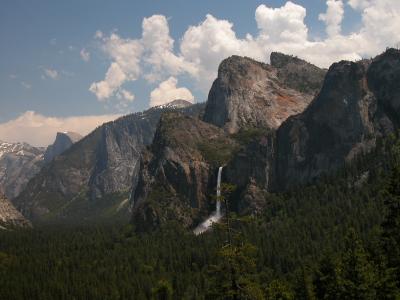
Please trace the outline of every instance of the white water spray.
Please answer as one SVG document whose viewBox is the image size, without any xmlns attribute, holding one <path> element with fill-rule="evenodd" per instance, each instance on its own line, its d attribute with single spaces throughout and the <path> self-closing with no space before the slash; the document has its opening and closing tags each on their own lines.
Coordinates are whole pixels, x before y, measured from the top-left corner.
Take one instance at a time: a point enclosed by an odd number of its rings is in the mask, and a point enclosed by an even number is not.
<svg viewBox="0 0 400 300">
<path fill-rule="evenodd" d="M 217 182 L 217 192 L 216 209 L 206 220 L 195 228 L 194 231 L 195 234 L 198 235 L 205 232 L 206 231 L 213 225 L 211 224 L 218 222 L 221 218 L 222 217 L 221 210 L 221 203 L 220 199 L 221 193 L 221 179 L 222 171 L 223 167 L 221 166 L 218 171 Z"/>
<path fill-rule="evenodd" d="M 218 171 L 217 182 L 217 191 L 216 208 L 216 214 L 217 216 L 221 216 L 221 203 L 220 199 L 221 193 L 221 179 L 222 171 L 223 167 L 221 166 L 220 166 Z"/>
</svg>

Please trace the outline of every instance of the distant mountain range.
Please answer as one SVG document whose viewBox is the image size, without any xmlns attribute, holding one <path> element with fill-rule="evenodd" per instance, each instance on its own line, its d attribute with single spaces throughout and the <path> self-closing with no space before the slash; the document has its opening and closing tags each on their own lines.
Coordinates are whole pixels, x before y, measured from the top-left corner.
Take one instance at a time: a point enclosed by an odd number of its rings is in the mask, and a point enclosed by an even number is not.
<svg viewBox="0 0 400 300">
<path fill-rule="evenodd" d="M 0 194 L 0 229 L 11 229 L 17 227 L 30 227 L 32 226 L 30 222 L 25 218 L 22 215 L 19 211 L 15 209 L 15 208 L 8 199 L 5 198 L 5 196 Z"/>
<path fill-rule="evenodd" d="M 56 136 L 56 138 L 53 144 L 48 146 L 44 154 L 44 162 L 47 163 L 51 162 L 54 158 L 62 153 L 68 149 L 75 143 L 81 139 L 82 137 L 80 134 L 72 132 L 58 132 Z"/>
<path fill-rule="evenodd" d="M 194 227 L 215 208 L 211 197 L 215 192 L 216 174 L 219 166 L 223 166 L 222 180 L 237 186 L 231 208 L 240 214 L 256 214 L 265 206 L 265 194 L 272 191 L 286 191 L 300 185 L 311 183 L 326 174 L 332 174 L 361 154 L 373 150 L 378 140 L 391 134 L 400 127 L 400 50 L 389 49 L 374 59 L 355 62 L 343 61 L 334 64 L 327 70 L 321 69 L 299 58 L 272 52 L 270 64 L 261 63 L 245 57 L 231 56 L 220 64 L 217 78 L 212 86 L 206 103 L 193 105 L 185 101 L 175 101 L 168 105 L 129 115 L 103 125 L 75 143 L 66 151 L 55 151 L 56 145 L 49 151 L 58 153 L 29 182 L 26 187 L 13 202 L 18 209 L 33 222 L 56 222 L 71 223 L 97 221 L 105 219 L 132 220 L 138 230 L 150 230 L 169 220 L 177 220 L 186 227 Z M 65 145 L 60 136 L 59 144 Z"/>
<path fill-rule="evenodd" d="M 58 155 L 65 151 L 75 142 L 82 138 L 79 134 L 71 132 L 58 132 L 54 143 L 46 148 L 42 147 L 34 147 L 26 143 L 12 143 L 0 141 L 0 189 L 9 199 L 13 199 L 18 196 L 20 192 L 24 189 L 29 180 L 39 172 L 44 164 L 49 163 Z"/>
<path fill-rule="evenodd" d="M 9 199 L 14 198 L 23 190 L 30 178 L 31 178 L 39 172 L 43 164 L 43 156 L 45 149 L 31 146 L 25 143 L 15 143 L 1 142 L 0 140 L 0 188 Z"/>
<path fill-rule="evenodd" d="M 75 144 L 71 148 L 55 158 L 38 173 L 29 183 L 26 189 L 13 201 L 24 214 L 35 221 L 64 220 L 75 220 L 80 222 L 100 218 L 116 217 L 129 219 L 131 204 L 128 200 L 132 187 L 138 179 L 142 151 L 152 142 L 161 114 L 167 111 L 178 111 L 188 115 L 199 116 L 205 108 L 203 104 L 193 105 L 185 100 L 177 100 L 166 105 L 152 108 L 146 111 L 129 115 L 103 125 L 98 128 Z"/>
</svg>

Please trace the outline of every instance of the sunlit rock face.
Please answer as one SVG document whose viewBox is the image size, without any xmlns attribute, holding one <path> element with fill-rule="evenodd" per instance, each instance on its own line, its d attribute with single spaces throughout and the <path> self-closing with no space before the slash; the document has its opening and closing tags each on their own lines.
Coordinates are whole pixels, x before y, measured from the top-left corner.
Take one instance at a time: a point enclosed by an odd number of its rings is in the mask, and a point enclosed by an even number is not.
<svg viewBox="0 0 400 300">
<path fill-rule="evenodd" d="M 43 157 L 44 149 L 42 148 L 34 147 L 25 143 L 9 143 L 0 141 L 0 188 L 8 199 L 13 199 L 20 194 L 20 193 L 25 187 L 30 179 L 39 172 L 43 164 Z"/>
<path fill-rule="evenodd" d="M 229 133 L 237 133 L 241 128 L 260 127 L 276 129 L 290 116 L 300 113 L 306 108 L 322 85 L 325 71 L 304 61 L 294 57 L 274 52 L 271 56 L 271 65 L 261 63 L 246 57 L 232 56 L 223 61 L 219 66 L 218 77 L 214 82 L 209 94 L 204 117 L 204 121 L 208 122 L 223 128 Z"/>
<path fill-rule="evenodd" d="M 16 210 L 14 206 L 11 203 L 5 196 L 0 194 L 0 230 L 3 229 L 11 229 L 17 227 L 31 227 L 31 223 L 26 219 L 24 218 L 20 212 Z"/>
<path fill-rule="evenodd" d="M 13 202 L 16 206 L 20 210 L 34 222 L 50 221 L 54 220 L 66 222 L 78 222 L 83 220 L 117 216 L 121 214 L 125 216 L 129 215 L 130 206 L 127 200 L 133 183 L 137 181 L 142 151 L 151 144 L 162 112 L 169 111 L 181 111 L 188 114 L 196 115 L 201 113 L 204 108 L 201 104 L 195 105 L 183 100 L 178 100 L 162 107 L 155 107 L 143 112 L 131 114 L 101 125 L 88 135 L 71 145 L 69 149 L 54 157 L 29 183 L 24 191 Z"/>
</svg>

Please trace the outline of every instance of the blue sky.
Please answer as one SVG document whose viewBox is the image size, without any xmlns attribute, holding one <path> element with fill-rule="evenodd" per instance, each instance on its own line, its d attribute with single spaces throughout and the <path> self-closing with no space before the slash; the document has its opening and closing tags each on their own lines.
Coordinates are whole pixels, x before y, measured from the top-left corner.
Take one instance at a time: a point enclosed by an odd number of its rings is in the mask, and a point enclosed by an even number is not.
<svg viewBox="0 0 400 300">
<path fill-rule="evenodd" d="M 236 36 L 232 43 L 247 44 L 246 35 L 251 33 L 261 50 L 247 55 L 262 60 L 269 60 L 263 53 L 278 49 L 282 41 L 276 38 L 265 41 L 262 37 L 272 26 L 271 19 L 262 21 L 271 14 L 290 19 L 290 12 L 301 12 L 301 7 L 307 10 L 305 18 L 298 17 L 308 30 L 307 41 L 321 41 L 327 50 L 326 55 L 314 52 L 321 46 L 316 45 L 309 49 L 297 48 L 296 43 L 305 44 L 300 39 L 293 39 L 293 44 L 282 51 L 301 56 L 319 65 L 328 65 L 339 57 L 353 59 L 374 54 L 357 48 L 358 42 L 354 42 L 350 34 L 359 32 L 367 26 L 362 20 L 366 5 L 372 5 L 367 0 L 292 0 L 294 6 L 288 6 L 287 1 L 275 0 L 257 1 L 253 0 L 237 1 L 204 0 L 200 1 L 179 0 L 165 1 L 134 1 L 70 0 L 66 1 L 44 0 L 27 1 L 17 0 L 3 0 L 0 4 L 0 87 L 0 123 L 11 121 L 29 111 L 48 117 L 60 117 L 104 115 L 116 115 L 148 109 L 150 101 L 150 93 L 161 86 L 162 82 L 168 81 L 173 92 L 169 94 L 163 89 L 158 90 L 160 96 L 191 94 L 197 102 L 206 100 L 209 83 L 215 72 L 219 61 L 230 54 L 247 54 L 246 50 L 233 46 L 216 54 L 209 60 L 201 47 L 192 52 L 198 51 L 201 63 L 196 65 L 197 58 L 184 53 L 181 48 L 183 36 L 190 26 L 199 26 L 199 31 L 204 30 L 207 13 L 215 19 L 207 19 L 217 34 L 224 25 L 223 20 L 229 21 Z M 184 61 L 178 72 L 174 67 L 147 63 L 143 53 L 140 75 L 130 79 L 121 80 L 105 98 L 99 99 L 99 89 L 88 91 L 92 84 L 106 81 L 106 73 L 113 62 L 118 62 L 111 52 L 111 33 L 115 34 L 120 41 L 125 40 L 129 43 L 142 38 L 142 21 L 154 15 L 160 15 L 166 18 L 170 38 L 174 40 L 173 59 Z M 340 26 L 340 36 L 342 43 L 351 40 L 354 45 L 338 53 L 326 29 L 330 26 Z M 148 80 L 147 75 L 153 68 L 162 75 L 154 81 Z M 324 22 L 319 15 L 326 13 L 329 1 L 332 6 L 328 20 Z M 384 47 L 385 40 L 383 39 L 371 50 L 377 52 Z M 289 33 L 293 28 L 293 24 L 280 23 L 276 26 L 287 26 Z M 256 21 L 255 12 L 260 6 L 264 7 Z M 128 91 L 127 98 L 122 106 L 123 91 Z M 102 31 L 102 38 L 94 38 L 97 31 Z M 216 65 L 203 67 L 209 61 Z M 124 71 L 126 76 L 132 76 L 131 71 Z M 167 80 L 173 76 L 176 82 Z M 388 1 L 370 0 L 377 3 Z M 363 42 L 369 38 L 362 36 Z M 274 12 L 274 8 L 283 10 Z M 85 52 L 87 62 L 83 59 Z"/>
</svg>

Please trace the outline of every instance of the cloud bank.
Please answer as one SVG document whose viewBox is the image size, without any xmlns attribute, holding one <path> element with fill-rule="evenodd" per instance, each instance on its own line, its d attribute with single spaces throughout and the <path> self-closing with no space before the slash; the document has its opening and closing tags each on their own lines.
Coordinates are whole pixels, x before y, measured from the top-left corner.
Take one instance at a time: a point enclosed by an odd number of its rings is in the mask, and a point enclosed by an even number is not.
<svg viewBox="0 0 400 300">
<path fill-rule="evenodd" d="M 108 36 L 98 30 L 95 36 L 104 52 L 112 61 L 103 80 L 93 83 L 89 88 L 100 101 L 108 101 L 114 96 L 120 94 L 124 84 L 143 78 L 153 85 L 163 82 L 152 94 L 150 99 L 151 103 L 165 102 L 171 98 L 166 96 L 165 100 L 160 100 L 158 95 L 163 95 L 161 85 L 166 85 L 165 80 L 185 76 L 192 79 L 196 88 L 206 93 L 215 77 L 219 63 L 225 58 L 233 54 L 246 56 L 268 62 L 271 51 L 278 51 L 299 56 L 321 67 L 327 67 L 333 62 L 344 59 L 355 60 L 376 55 L 387 47 L 396 45 L 400 40 L 400 1 L 388 0 L 326 0 L 326 11 L 319 15 L 319 20 L 325 24 L 326 38 L 310 39 L 305 21 L 307 12 L 305 8 L 291 1 L 287 1 L 282 7 L 273 8 L 263 4 L 257 7 L 255 15 L 258 33 L 254 36 L 247 34 L 243 39 L 236 36 L 232 22 L 216 18 L 210 14 L 206 15 L 204 20 L 198 24 L 189 26 L 179 41 L 178 47 L 174 48 L 175 41 L 170 35 L 168 20 L 164 15 L 155 15 L 143 19 L 142 28 L 142 37 L 137 39 L 123 38 L 113 32 Z M 358 31 L 346 35 L 342 34 L 342 25 L 345 5 L 357 12 L 362 16 L 362 23 Z M 191 93 L 187 88 L 181 87 L 187 92 Z"/>
<path fill-rule="evenodd" d="M 61 118 L 44 116 L 33 111 L 27 111 L 15 119 L 7 122 L 0 124 L 0 140 L 10 142 L 26 142 L 34 146 L 46 146 L 53 143 L 57 132 L 70 131 L 77 132 L 84 136 L 89 133 L 98 126 L 106 122 L 114 120 L 121 116 L 119 115 L 82 116 Z"/>
</svg>

